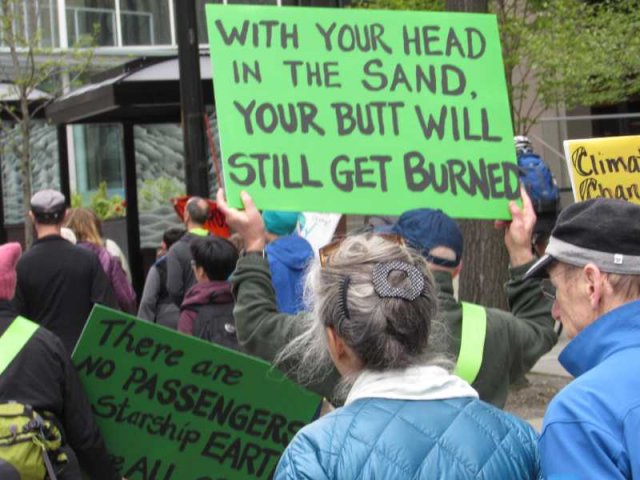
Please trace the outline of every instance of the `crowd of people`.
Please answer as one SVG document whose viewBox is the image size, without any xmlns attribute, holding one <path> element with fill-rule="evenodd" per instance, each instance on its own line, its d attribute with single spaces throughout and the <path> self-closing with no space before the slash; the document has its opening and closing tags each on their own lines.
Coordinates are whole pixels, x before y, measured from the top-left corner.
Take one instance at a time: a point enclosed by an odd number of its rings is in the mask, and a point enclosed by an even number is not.
<svg viewBox="0 0 640 480">
<path fill-rule="evenodd" d="M 498 222 L 509 257 L 509 279 L 504 288 L 509 311 L 458 301 L 453 280 L 462 273 L 463 258 L 469 257 L 458 223 L 438 209 L 417 209 L 406 212 L 392 222 L 334 240 L 316 253 L 296 231 L 298 213 L 259 211 L 246 191 L 242 193 L 243 211 L 228 206 L 222 190 L 215 199 L 234 235 L 230 240 L 212 235 L 204 227 L 210 212 L 208 200 L 194 197 L 185 204 L 184 228 L 166 230 L 157 259 L 149 271 L 138 306 L 125 257 L 103 238 L 98 218 L 88 209 L 68 209 L 63 194 L 48 189 L 34 194 L 28 214 L 38 238 L 26 253 L 15 242 L 0 246 L 0 406 L 13 400 L 33 408 L 62 440 L 47 464 L 60 479 L 79 479 L 80 468 L 97 480 L 120 478 L 109 457 L 70 357 L 94 303 L 135 314 L 140 318 L 269 361 L 296 382 L 323 396 L 333 410 L 300 430 L 287 447 L 274 473 L 275 479 L 430 478 L 553 479 L 640 478 L 640 454 L 636 453 L 640 395 L 632 368 L 640 350 L 640 205 L 602 198 L 569 205 L 560 215 L 543 252 L 537 239 L 535 208 L 523 187 L 521 203 L 510 202 L 511 220 Z M 525 421 L 503 411 L 510 387 L 557 343 L 559 321 L 570 341 L 559 360 L 575 378 L 549 405 L 539 436 Z M 0 479 L 11 479 L 9 467 L 0 462 Z"/>
</svg>

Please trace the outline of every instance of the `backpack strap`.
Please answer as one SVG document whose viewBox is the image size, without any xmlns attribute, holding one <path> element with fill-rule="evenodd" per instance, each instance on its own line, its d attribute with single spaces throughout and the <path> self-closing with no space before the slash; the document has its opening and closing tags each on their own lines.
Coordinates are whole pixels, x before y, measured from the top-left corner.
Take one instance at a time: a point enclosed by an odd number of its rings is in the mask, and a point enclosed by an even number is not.
<svg viewBox="0 0 640 480">
<path fill-rule="evenodd" d="M 475 381 L 481 366 L 483 358 L 487 319 L 486 309 L 484 307 L 466 302 L 462 302 L 462 328 L 460 348 L 454 374 L 462 378 L 471 384 Z"/>
<path fill-rule="evenodd" d="M 1 375 L 19 353 L 38 328 L 38 324 L 32 322 L 21 316 L 17 316 L 0 338 L 0 373 Z"/>
</svg>

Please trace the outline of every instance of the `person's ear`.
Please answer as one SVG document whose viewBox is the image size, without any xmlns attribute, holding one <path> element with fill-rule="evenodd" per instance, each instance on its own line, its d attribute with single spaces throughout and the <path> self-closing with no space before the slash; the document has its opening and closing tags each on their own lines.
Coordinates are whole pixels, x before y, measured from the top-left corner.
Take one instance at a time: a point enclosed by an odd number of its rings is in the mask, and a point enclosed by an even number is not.
<svg viewBox="0 0 640 480">
<path fill-rule="evenodd" d="M 325 330 L 327 337 L 327 345 L 332 361 L 342 376 L 348 376 L 363 369 L 362 363 L 351 349 L 337 333 L 333 327 L 326 327 Z"/>
<path fill-rule="evenodd" d="M 607 276 L 601 272 L 597 266 L 589 262 L 580 272 L 585 281 L 585 288 L 589 299 L 590 305 L 593 310 L 598 310 L 599 307 L 604 295 L 607 286 L 605 281 Z"/>
<path fill-rule="evenodd" d="M 344 343 L 337 334 L 333 326 L 325 327 L 325 331 L 327 336 L 327 343 L 329 352 L 332 359 L 335 364 L 344 357 L 345 351 L 344 347 Z"/>
<path fill-rule="evenodd" d="M 196 278 L 196 280 L 200 282 L 204 279 L 209 279 L 206 276 L 204 269 L 202 266 L 194 265 L 193 267 L 194 275 Z"/>
<path fill-rule="evenodd" d="M 460 262 L 454 269 L 452 273 L 452 278 L 456 278 L 460 273 L 463 267 L 463 262 L 461 259 Z"/>
</svg>

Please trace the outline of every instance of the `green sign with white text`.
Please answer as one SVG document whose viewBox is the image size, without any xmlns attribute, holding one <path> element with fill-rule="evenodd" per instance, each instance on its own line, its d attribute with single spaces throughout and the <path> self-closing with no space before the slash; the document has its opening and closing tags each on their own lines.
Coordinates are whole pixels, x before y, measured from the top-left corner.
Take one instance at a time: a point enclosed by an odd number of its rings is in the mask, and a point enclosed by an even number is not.
<svg viewBox="0 0 640 480">
<path fill-rule="evenodd" d="M 206 9 L 225 188 L 230 205 L 241 206 L 239 191 L 249 190 L 259 208 L 361 214 L 397 214 L 418 207 L 441 208 L 450 215 L 462 218 L 509 218 L 507 200 L 519 198 L 513 134 L 496 19 L 494 15 L 429 12 L 219 5 L 206 5 Z"/>
<path fill-rule="evenodd" d="M 270 478 L 282 452 L 296 432 L 313 418 L 319 408 L 320 398 L 295 385 L 266 363 L 244 355 L 101 306 L 96 305 L 73 355 L 73 359 L 91 403 L 99 427 L 122 475 L 130 480 L 206 480 Z"/>
</svg>

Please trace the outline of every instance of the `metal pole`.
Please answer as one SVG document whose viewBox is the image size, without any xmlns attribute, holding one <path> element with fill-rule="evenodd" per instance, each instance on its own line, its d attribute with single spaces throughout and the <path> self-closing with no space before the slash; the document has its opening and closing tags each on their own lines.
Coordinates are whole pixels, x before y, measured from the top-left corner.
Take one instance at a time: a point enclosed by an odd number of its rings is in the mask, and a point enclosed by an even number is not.
<svg viewBox="0 0 640 480">
<path fill-rule="evenodd" d="M 183 137 L 185 158 L 185 173 L 187 194 L 205 197 L 209 196 L 207 159 L 205 147 L 205 135 L 203 121 L 204 109 L 200 70 L 200 59 L 198 43 L 196 8 L 196 0 L 174 0 L 176 29 L 176 35 L 178 46 L 178 56 L 180 76 L 180 89 Z"/>
<path fill-rule="evenodd" d="M 126 220 L 128 253 L 132 277 L 132 284 L 140 300 L 144 282 L 144 277 L 140 238 L 138 200 L 135 149 L 134 129 L 132 123 L 128 122 L 123 123 L 123 138 L 125 169 L 125 198 L 127 206 Z"/>
<path fill-rule="evenodd" d="M 61 124 L 56 126 L 57 132 L 58 149 L 59 159 L 59 168 L 60 190 L 66 198 L 69 205 L 71 204 L 71 194 L 69 172 L 69 159 L 68 154 L 67 131 L 67 124 Z"/>
</svg>

